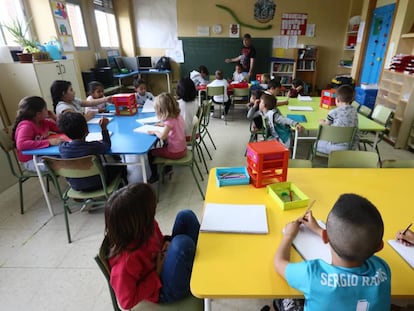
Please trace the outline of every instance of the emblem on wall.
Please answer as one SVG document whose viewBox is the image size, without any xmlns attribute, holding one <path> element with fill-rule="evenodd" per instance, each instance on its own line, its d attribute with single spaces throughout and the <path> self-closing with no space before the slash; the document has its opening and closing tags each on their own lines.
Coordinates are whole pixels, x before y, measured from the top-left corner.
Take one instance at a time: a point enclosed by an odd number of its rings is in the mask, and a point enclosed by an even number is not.
<svg viewBox="0 0 414 311">
<path fill-rule="evenodd" d="M 273 19 L 276 9 L 276 4 L 271 0 L 257 0 L 254 6 L 254 18 L 261 23 L 266 23 Z"/>
</svg>

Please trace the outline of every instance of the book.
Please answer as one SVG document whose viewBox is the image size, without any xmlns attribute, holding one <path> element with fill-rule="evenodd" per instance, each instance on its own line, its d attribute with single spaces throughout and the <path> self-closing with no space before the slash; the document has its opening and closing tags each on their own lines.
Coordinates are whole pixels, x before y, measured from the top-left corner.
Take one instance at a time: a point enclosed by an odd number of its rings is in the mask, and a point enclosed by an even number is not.
<svg viewBox="0 0 414 311">
<path fill-rule="evenodd" d="M 291 111 L 313 111 L 313 108 L 310 106 L 290 106 L 289 104 L 288 109 Z"/>
<path fill-rule="evenodd" d="M 406 246 L 396 240 L 389 240 L 388 243 L 410 266 L 414 269 L 414 246 Z"/>
<path fill-rule="evenodd" d="M 304 123 L 308 122 L 307 121 L 306 116 L 301 114 L 287 114 L 287 118 L 288 118 L 297 122 Z"/>
<path fill-rule="evenodd" d="M 151 112 L 155 112 L 154 106 L 154 102 L 148 99 L 147 99 L 144 104 L 143 108 L 142 109 L 142 113 Z"/>
<path fill-rule="evenodd" d="M 332 259 L 329 244 L 325 244 L 320 236 L 316 234 L 304 225 L 301 225 L 299 231 L 297 235 L 293 241 L 293 245 L 299 254 L 306 260 L 317 259 L 321 259 L 328 263 L 331 263 Z M 318 219 L 318 223 L 322 228 L 326 228 L 324 222 Z"/>
<path fill-rule="evenodd" d="M 153 116 L 155 117 L 151 117 L 139 119 L 135 120 L 139 123 L 144 124 L 151 124 L 156 123 L 160 121 L 158 118 L 159 117 Z"/>
<path fill-rule="evenodd" d="M 266 209 L 265 205 L 246 205 L 224 204 L 220 204 L 206 203 L 200 229 L 200 231 L 209 232 L 243 233 L 262 234 L 268 234 L 268 226 L 267 222 Z"/>
<path fill-rule="evenodd" d="M 148 131 L 162 131 L 163 127 L 151 125 L 146 124 L 142 126 L 134 129 L 133 131 L 135 132 L 148 134 Z"/>
<path fill-rule="evenodd" d="M 88 142 L 95 141 L 100 141 L 104 138 L 102 138 L 102 133 L 100 132 L 88 132 L 90 133 L 86 136 L 85 140 Z M 112 134 L 112 133 L 110 130 L 109 133 L 110 137 Z"/>
<path fill-rule="evenodd" d="M 312 101 L 312 98 L 309 96 L 298 95 L 298 100 L 301 101 Z"/>
<path fill-rule="evenodd" d="M 89 124 L 99 124 L 99 122 L 101 118 L 102 117 L 95 117 L 90 120 L 86 122 Z M 107 117 L 107 118 L 109 121 L 110 122 L 111 122 L 113 118 L 111 117 Z"/>
</svg>

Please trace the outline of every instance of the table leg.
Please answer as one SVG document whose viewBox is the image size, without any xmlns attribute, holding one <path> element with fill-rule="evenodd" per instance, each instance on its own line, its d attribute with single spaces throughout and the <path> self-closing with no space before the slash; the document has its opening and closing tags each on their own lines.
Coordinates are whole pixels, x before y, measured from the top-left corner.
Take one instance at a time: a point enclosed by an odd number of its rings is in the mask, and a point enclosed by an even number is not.
<svg viewBox="0 0 414 311">
<path fill-rule="evenodd" d="M 52 217 L 54 216 L 54 214 L 48 195 L 44 182 L 39 166 L 38 167 L 37 156 L 35 155 L 34 154 L 33 159 L 36 171 L 42 190 L 47 206 Z"/>
<path fill-rule="evenodd" d="M 292 159 L 295 159 L 296 155 L 297 147 L 298 140 L 298 136 L 299 134 L 298 129 L 295 128 L 294 142 L 293 147 Z"/>
<path fill-rule="evenodd" d="M 375 152 L 376 150 L 376 146 L 378 142 L 379 138 L 379 136 L 380 132 L 376 132 L 376 133 L 372 147 L 372 151 Z"/>
<path fill-rule="evenodd" d="M 147 183 L 147 177 L 145 163 L 145 155 L 140 155 L 140 160 L 142 169 L 143 183 Z"/>
<path fill-rule="evenodd" d="M 205 298 L 204 301 L 204 311 L 211 311 L 211 299 L 207 298 Z"/>
<path fill-rule="evenodd" d="M 169 74 L 170 73 L 166 73 L 167 81 L 168 93 L 171 93 L 170 79 Z"/>
</svg>

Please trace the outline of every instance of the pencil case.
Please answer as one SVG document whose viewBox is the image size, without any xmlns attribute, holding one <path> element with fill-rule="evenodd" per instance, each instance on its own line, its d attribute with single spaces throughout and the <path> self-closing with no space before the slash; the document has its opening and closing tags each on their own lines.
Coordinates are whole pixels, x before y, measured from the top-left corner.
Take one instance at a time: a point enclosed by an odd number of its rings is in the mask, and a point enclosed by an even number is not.
<svg viewBox="0 0 414 311">
<path fill-rule="evenodd" d="M 250 183 L 250 177 L 247 171 L 247 167 L 228 167 L 226 168 L 217 168 L 216 171 L 216 178 L 217 186 L 219 187 L 226 186 L 241 185 L 245 185 Z"/>
</svg>

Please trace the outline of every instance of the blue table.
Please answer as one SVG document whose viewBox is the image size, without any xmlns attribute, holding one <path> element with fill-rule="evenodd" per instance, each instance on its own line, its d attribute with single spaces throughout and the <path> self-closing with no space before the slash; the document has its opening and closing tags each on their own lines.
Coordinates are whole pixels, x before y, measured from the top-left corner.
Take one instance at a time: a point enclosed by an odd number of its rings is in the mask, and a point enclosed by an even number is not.
<svg viewBox="0 0 414 311">
<path fill-rule="evenodd" d="M 112 120 L 108 125 L 108 130 L 112 132 L 111 139 L 112 144 L 110 154 L 122 155 L 124 160 L 122 164 L 141 165 L 142 169 L 144 182 L 147 182 L 147 179 L 145 165 L 145 156 L 157 140 L 156 135 L 150 135 L 132 131 L 143 124 L 138 123 L 137 119 L 145 118 L 154 116 L 154 113 L 139 113 L 132 116 L 118 116 L 114 115 Z M 51 147 L 39 149 L 22 151 L 24 155 L 33 155 L 34 162 L 37 164 L 39 156 L 59 156 L 59 146 L 52 146 Z M 53 217 L 54 215 L 44 183 L 40 173 L 39 167 L 36 165 L 35 164 L 41 186 L 49 211 Z M 125 155 L 139 155 L 139 162 L 129 162 L 125 161 Z M 101 132 L 100 126 L 96 124 L 89 124 L 88 126 L 90 132 Z"/>
<path fill-rule="evenodd" d="M 142 74 L 147 74 L 152 75 L 150 74 L 156 75 L 158 74 L 165 75 L 167 80 L 167 88 L 169 93 L 171 92 L 170 77 L 171 70 L 164 70 L 150 69 L 148 70 L 137 70 L 126 73 L 116 74 L 113 75 L 114 78 L 118 79 L 118 83 L 121 88 L 122 86 L 122 79 L 138 75 L 140 78 Z"/>
</svg>

